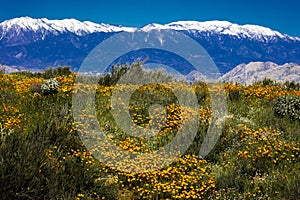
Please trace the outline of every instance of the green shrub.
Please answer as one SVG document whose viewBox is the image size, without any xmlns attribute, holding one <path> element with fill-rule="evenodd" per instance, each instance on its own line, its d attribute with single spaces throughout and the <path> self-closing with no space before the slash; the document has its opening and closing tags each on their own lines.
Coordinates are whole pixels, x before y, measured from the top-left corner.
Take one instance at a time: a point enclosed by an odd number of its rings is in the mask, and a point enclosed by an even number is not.
<svg viewBox="0 0 300 200">
<path fill-rule="evenodd" d="M 44 71 L 35 72 L 27 71 L 19 71 L 10 73 L 10 74 L 15 75 L 27 77 L 31 77 L 42 78 L 47 79 L 54 78 L 57 76 L 67 76 L 71 74 L 72 74 L 71 68 L 68 66 L 63 66 L 65 67 L 59 66 L 55 68 L 50 67 Z"/>
<path fill-rule="evenodd" d="M 51 67 L 47 69 L 44 72 L 35 74 L 39 76 L 40 76 L 46 79 L 53 78 L 57 76 L 61 76 L 63 75 L 67 76 L 71 74 L 71 70 L 70 67 L 66 66 L 64 67 L 58 66 L 57 68 L 53 68 Z"/>
<path fill-rule="evenodd" d="M 243 91 L 242 91 L 239 89 L 235 89 L 233 90 L 229 90 L 229 95 L 228 93 L 229 99 L 231 102 L 235 102 L 241 100 L 241 99 L 243 95 Z"/>
<path fill-rule="evenodd" d="M 270 79 L 266 77 L 262 80 L 258 80 L 253 83 L 253 85 L 257 85 L 264 86 L 264 87 L 266 86 L 270 86 L 281 85 L 274 80 Z"/>
<path fill-rule="evenodd" d="M 38 92 L 36 93 L 42 94 L 42 85 L 44 84 L 39 83 L 35 83 L 31 86 L 30 91 L 33 93 Z"/>
<path fill-rule="evenodd" d="M 209 97 L 210 96 L 207 84 L 204 82 L 200 82 L 194 85 L 195 91 L 196 97 L 197 95 L 198 103 L 201 105 L 205 105 L 205 103 Z"/>
<path fill-rule="evenodd" d="M 284 88 L 286 88 L 288 90 L 294 90 L 292 89 L 296 90 L 299 90 L 300 88 L 300 83 L 296 83 L 295 81 L 290 81 L 292 82 L 288 81 L 284 83 Z"/>
<path fill-rule="evenodd" d="M 281 97 L 277 97 L 274 101 L 273 108 L 275 116 L 279 117 L 281 118 L 286 117 L 292 120 L 300 120 L 300 97 L 296 96 L 279 96 Z"/>
<path fill-rule="evenodd" d="M 112 65 L 110 69 L 110 73 L 108 73 L 100 77 L 98 82 L 100 86 L 101 85 L 106 86 L 115 85 L 122 76 L 129 70 L 129 66 L 126 65 L 124 66 L 117 65 L 117 66 Z"/>
</svg>

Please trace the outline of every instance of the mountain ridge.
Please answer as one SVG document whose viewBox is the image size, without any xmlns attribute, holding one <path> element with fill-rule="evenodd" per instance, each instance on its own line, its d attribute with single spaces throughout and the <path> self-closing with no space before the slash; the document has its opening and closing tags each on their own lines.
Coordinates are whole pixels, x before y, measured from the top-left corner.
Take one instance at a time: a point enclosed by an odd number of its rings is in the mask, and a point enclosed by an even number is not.
<svg viewBox="0 0 300 200">
<path fill-rule="evenodd" d="M 58 65 L 69 65 L 74 70 L 78 69 L 84 59 L 94 47 L 106 39 L 119 32 L 147 31 L 163 29 L 171 29 L 187 35 L 199 43 L 207 51 L 214 61 L 219 69 L 220 73 L 224 74 L 240 64 L 259 61 L 264 62 L 271 61 L 280 65 L 292 62 L 300 64 L 300 38 L 287 35 L 266 27 L 255 25 L 240 25 L 225 21 L 218 21 L 218 20 L 202 22 L 194 21 L 182 21 L 172 22 L 164 25 L 155 23 L 149 24 L 140 28 L 110 25 L 101 23 L 99 24 L 87 21 L 82 22 L 75 19 L 49 20 L 45 18 L 37 19 L 29 17 L 21 17 L 3 21 L 0 24 L 0 64 L 11 66 L 22 66 L 28 69 L 44 69 L 50 66 L 54 67 Z"/>
<path fill-rule="evenodd" d="M 0 23 L 0 27 L 3 29 L 0 37 L 0 41 L 10 29 L 18 26 L 23 30 L 27 29 L 29 32 L 31 28 L 31 30 L 36 31 L 43 28 L 46 30 L 56 34 L 61 33 L 68 31 L 80 36 L 87 34 L 98 32 L 118 32 L 123 31 L 132 32 L 139 29 L 140 30 L 148 31 L 154 29 L 152 28 L 158 29 L 189 30 L 196 30 L 206 32 L 212 31 L 224 34 L 240 36 L 245 36 L 249 37 L 253 36 L 269 36 L 288 37 L 295 40 L 300 40 L 300 37 L 292 36 L 287 35 L 289 34 L 283 34 L 277 31 L 264 26 L 249 24 L 241 25 L 227 21 L 217 20 L 204 21 L 202 22 L 190 20 L 184 21 L 176 21 L 165 24 L 154 23 L 148 24 L 140 28 L 136 27 L 118 26 L 109 24 L 101 23 L 96 23 L 89 21 L 80 21 L 76 19 L 72 18 L 56 20 L 50 20 L 46 18 L 33 18 L 26 16 L 27 17 L 22 17 L 6 20 Z"/>
<path fill-rule="evenodd" d="M 141 28 L 141 29 L 146 31 L 154 29 L 162 29 L 185 30 L 196 30 L 204 32 L 210 32 L 208 31 L 217 32 L 226 35 L 234 35 L 240 37 L 250 37 L 254 35 L 256 39 L 261 39 L 262 36 L 268 37 L 277 36 L 282 38 L 284 37 L 288 37 L 295 40 L 300 40 L 300 37 L 290 36 L 279 32 L 263 26 L 255 25 L 250 24 L 240 25 L 227 21 L 215 20 L 207 21 L 202 22 L 196 21 L 178 21 L 169 23 L 164 25 L 156 23 L 149 24 Z"/>
</svg>

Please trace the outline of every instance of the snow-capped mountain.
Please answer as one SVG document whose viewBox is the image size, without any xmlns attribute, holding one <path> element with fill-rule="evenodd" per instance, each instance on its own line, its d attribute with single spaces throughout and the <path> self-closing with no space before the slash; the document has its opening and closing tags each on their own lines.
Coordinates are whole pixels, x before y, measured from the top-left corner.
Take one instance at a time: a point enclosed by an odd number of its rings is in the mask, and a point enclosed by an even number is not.
<svg viewBox="0 0 300 200">
<path fill-rule="evenodd" d="M 44 18 L 39 19 L 35 19 L 28 17 L 22 17 L 20 18 L 16 18 L 9 20 L 7 20 L 1 23 L 1 27 L 3 27 L 3 31 L 4 35 L 11 30 L 18 32 L 23 31 L 35 31 L 33 32 L 41 31 L 50 32 L 57 35 L 57 34 L 67 32 L 71 32 L 77 35 L 84 35 L 96 32 L 110 32 L 129 31 L 133 31 L 137 28 L 132 28 L 119 26 L 115 26 L 101 23 L 102 24 L 98 24 L 88 21 L 81 22 L 75 19 L 51 20 Z"/>
<path fill-rule="evenodd" d="M 213 21 L 200 22 L 196 21 L 178 21 L 163 25 L 154 23 L 144 26 L 141 30 L 148 31 L 155 29 L 169 29 L 183 31 L 194 31 L 211 33 L 218 34 L 226 35 L 235 36 L 239 38 L 251 38 L 259 40 L 266 40 L 271 39 L 275 37 L 284 38 L 288 38 L 294 40 L 300 40 L 300 38 L 295 37 L 291 37 L 285 34 L 283 34 L 277 31 L 272 30 L 268 28 L 256 25 L 240 25 L 228 22 L 229 21 L 218 21 Z"/>
<path fill-rule="evenodd" d="M 68 33 L 72 33 L 78 36 L 82 36 L 87 35 L 92 33 L 101 32 L 109 33 L 114 32 L 119 32 L 123 31 L 132 32 L 136 30 L 136 28 L 117 26 L 102 23 L 98 24 L 88 21 L 81 22 L 75 19 L 51 20 L 44 18 L 39 19 L 35 19 L 28 17 L 21 17 L 5 21 L 0 24 L 0 40 L 6 40 L 8 45 L 16 45 L 43 40 L 48 36 L 56 36 L 60 34 Z"/>
<path fill-rule="evenodd" d="M 21 17 L 3 21 L 0 25 L 0 64 L 11 66 L 23 66 L 28 69 L 44 69 L 50 66 L 66 65 L 71 66 L 75 71 L 81 64 L 81 63 L 91 50 L 104 40 L 109 37 L 119 32 L 147 31 L 163 29 L 170 29 L 178 31 L 189 36 L 202 45 L 212 58 L 216 64 L 221 74 L 228 72 L 236 66 L 242 63 L 248 63 L 254 61 L 258 61 L 265 62 L 270 61 L 281 65 L 285 63 L 295 63 L 300 64 L 300 38 L 287 35 L 270 29 L 270 28 L 254 25 L 240 25 L 224 21 L 208 21 L 204 22 L 190 21 L 183 21 L 173 22 L 165 25 L 152 23 L 141 28 L 117 26 L 106 24 L 99 24 L 87 21 L 82 22 L 75 19 L 51 20 L 45 18 L 35 19 L 28 17 Z"/>
<path fill-rule="evenodd" d="M 250 84 L 254 82 L 255 81 L 260 81 L 264 79 L 265 78 L 267 78 L 281 82 L 292 81 L 299 82 L 300 84 L 300 66 L 294 63 L 287 63 L 283 65 L 278 65 L 272 62 L 251 62 L 247 64 L 241 64 L 236 67 L 222 76 L 220 79 L 221 81 L 232 82 L 237 82 L 245 84 Z"/>
</svg>

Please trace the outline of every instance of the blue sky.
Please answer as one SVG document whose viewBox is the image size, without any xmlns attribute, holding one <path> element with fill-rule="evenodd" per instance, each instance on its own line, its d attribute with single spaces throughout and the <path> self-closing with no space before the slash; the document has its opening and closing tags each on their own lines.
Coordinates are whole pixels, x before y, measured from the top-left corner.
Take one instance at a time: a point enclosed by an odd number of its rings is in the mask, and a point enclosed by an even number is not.
<svg viewBox="0 0 300 200">
<path fill-rule="evenodd" d="M 52 19 L 75 18 L 79 20 L 88 20 L 99 23 L 101 22 L 105 23 L 139 27 L 153 22 L 162 24 L 180 20 L 195 20 L 199 21 L 214 20 L 225 20 L 240 24 L 255 24 L 269 27 L 284 33 L 300 37 L 300 1 L 296 0 L 216 0 L 209 0 L 205 1 L 197 0 L 125 0 L 121 1 L 111 0 L 88 0 L 84 1 L 68 0 L 44 0 L 0 0 L 0 21 L 16 17 L 27 16 L 38 18 L 44 17 Z"/>
</svg>

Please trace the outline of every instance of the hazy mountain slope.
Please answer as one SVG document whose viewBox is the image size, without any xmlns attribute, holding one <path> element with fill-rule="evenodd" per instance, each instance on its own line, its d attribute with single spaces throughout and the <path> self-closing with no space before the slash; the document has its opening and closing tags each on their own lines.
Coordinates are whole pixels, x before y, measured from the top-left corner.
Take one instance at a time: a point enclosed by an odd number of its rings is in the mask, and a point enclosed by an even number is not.
<svg viewBox="0 0 300 200">
<path fill-rule="evenodd" d="M 223 75 L 220 79 L 221 80 L 228 82 L 237 82 L 246 84 L 250 84 L 251 83 L 258 80 L 263 80 L 264 78 L 268 78 L 274 80 L 281 81 L 279 82 L 291 81 L 300 82 L 300 66 L 294 63 L 287 63 L 283 65 L 278 65 L 274 63 L 270 62 L 252 62 L 248 64 L 243 64 L 239 65 L 230 71 Z"/>
</svg>

